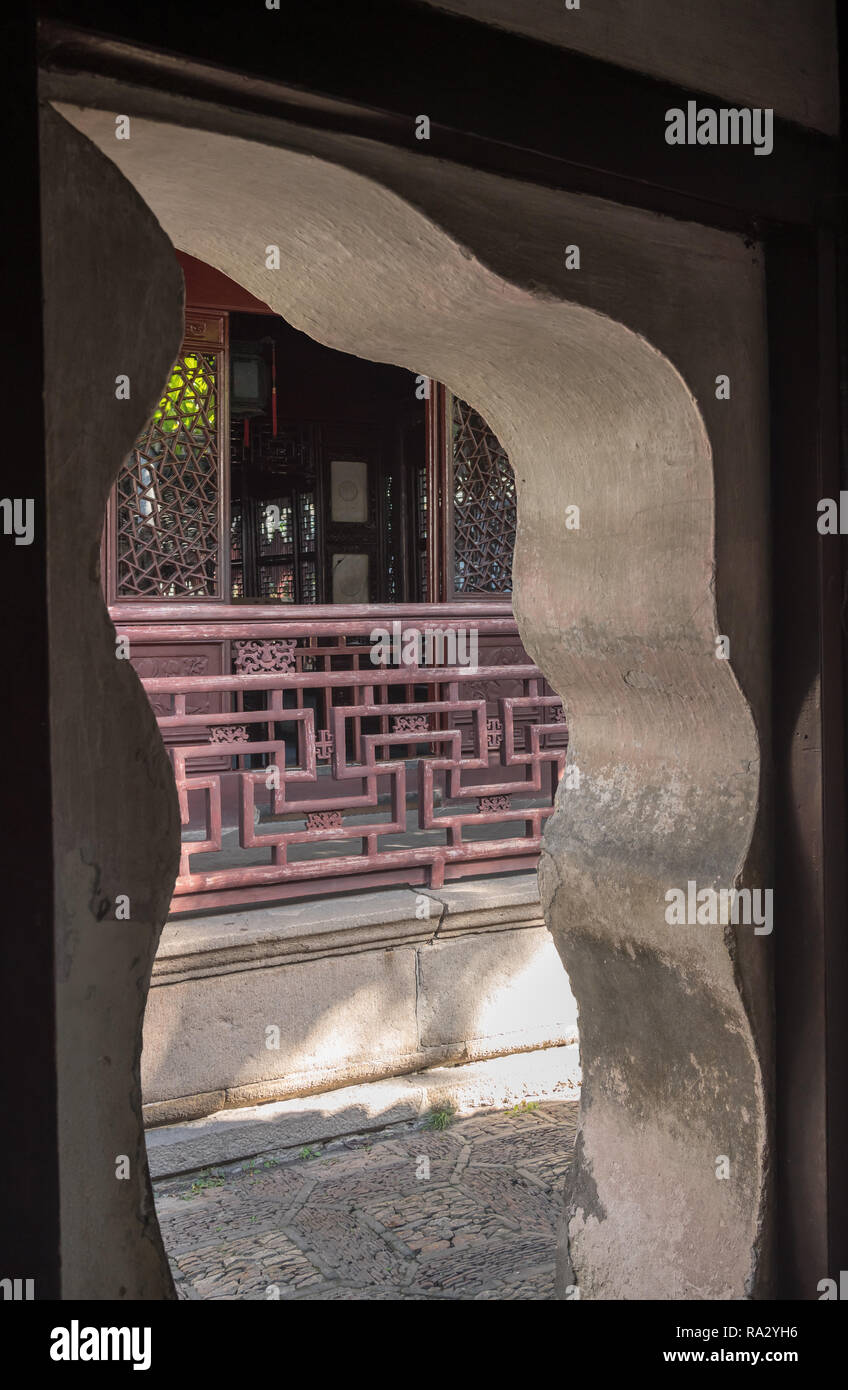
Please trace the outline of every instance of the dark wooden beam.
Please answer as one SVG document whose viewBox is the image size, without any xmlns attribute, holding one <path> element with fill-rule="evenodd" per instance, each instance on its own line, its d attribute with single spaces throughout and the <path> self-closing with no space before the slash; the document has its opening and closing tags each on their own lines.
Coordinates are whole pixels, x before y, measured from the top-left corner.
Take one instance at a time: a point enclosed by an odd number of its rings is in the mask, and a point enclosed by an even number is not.
<svg viewBox="0 0 848 1390">
<path fill-rule="evenodd" d="M 835 141 L 785 121 L 775 120 L 773 154 L 761 158 L 745 147 L 668 146 L 665 142 L 665 112 L 693 98 L 712 107 L 728 104 L 717 98 L 405 0 L 372 0 L 352 7 L 347 0 L 316 0 L 270 13 L 261 5 L 204 4 L 202 16 L 191 7 L 154 3 L 117 12 L 112 4 L 42 0 L 42 62 L 48 69 L 96 73 L 233 107 L 414 149 L 422 159 L 445 159 L 509 176 L 596 195 L 717 226 L 756 232 L 762 222 L 812 222 L 832 218 L 839 165 Z M 414 121 L 422 113 L 432 121 L 429 141 L 415 140 Z"/>
</svg>

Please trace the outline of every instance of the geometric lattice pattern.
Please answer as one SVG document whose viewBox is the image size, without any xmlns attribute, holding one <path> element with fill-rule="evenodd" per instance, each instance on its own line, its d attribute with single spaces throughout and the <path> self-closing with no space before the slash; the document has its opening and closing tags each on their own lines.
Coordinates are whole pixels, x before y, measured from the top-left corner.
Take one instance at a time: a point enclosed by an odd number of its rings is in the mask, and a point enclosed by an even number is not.
<svg viewBox="0 0 848 1390">
<path fill-rule="evenodd" d="M 214 597 L 217 591 L 219 484 L 216 355 L 193 350 L 182 353 L 173 369 L 166 393 L 122 468 L 117 481 L 117 591 L 119 597 Z"/>
<path fill-rule="evenodd" d="M 363 730 L 415 712 L 403 703 L 365 699 L 378 682 L 385 687 L 386 672 L 360 673 L 368 688 L 358 687 L 361 703 L 333 707 L 332 779 L 320 778 L 314 708 L 284 708 L 281 691 L 286 677 L 269 677 L 265 710 L 229 715 L 234 723 L 253 725 L 259 737 L 241 745 L 241 754 L 268 755 L 268 767 L 242 766 L 238 774 L 240 807 L 238 849 L 228 867 L 192 866 L 195 859 L 222 852 L 222 774 L 198 766 L 209 756 L 208 743 L 170 747 L 184 825 L 191 821 L 190 797 L 206 799 L 201 836 L 184 840 L 173 911 L 179 909 L 181 896 L 194 894 L 190 908 L 203 898 L 216 907 L 237 901 L 239 892 L 276 884 L 278 895 L 295 893 L 310 879 L 319 879 L 331 891 L 356 886 L 356 874 L 387 871 L 404 880 L 413 865 L 434 888 L 443 885 L 446 869 L 464 862 L 482 867 L 496 860 L 524 867 L 539 854 L 542 830 L 565 759 L 564 746 L 548 747 L 548 735 L 562 727 L 549 721 L 548 711 L 559 703 L 558 697 L 539 694 L 539 679 L 527 679 L 528 695 L 499 701 L 504 741 L 494 764 L 487 748 L 486 701 L 463 699 L 460 680 L 454 698 L 426 701 L 423 708 L 443 727 L 416 736 L 430 746 L 411 774 L 403 749 L 409 733 Z M 328 842 L 326 855 L 304 858 L 304 845 Z M 268 853 L 265 863 L 239 861 L 238 854 Z M 454 723 L 457 714 L 471 721 L 471 739 Z M 177 712 L 158 721 L 167 730 L 181 717 Z M 359 758 L 349 755 L 354 731 L 360 746 Z M 276 730 L 285 718 L 292 732 L 281 738 Z M 379 753 L 393 747 L 398 755 L 384 762 Z M 175 690 L 184 682 L 168 681 Z"/>
<path fill-rule="evenodd" d="M 506 452 L 480 415 L 463 401 L 453 397 L 452 435 L 455 588 L 458 593 L 510 593 L 512 588 L 512 560 L 516 529 L 516 503 L 514 474 Z"/>
<path fill-rule="evenodd" d="M 364 873 L 370 881 L 440 884 L 462 872 L 531 866 L 539 855 L 542 832 L 565 761 L 568 729 L 559 721 L 561 703 L 523 652 L 514 665 L 465 669 L 454 667 L 402 668 L 372 663 L 370 646 L 353 639 L 370 631 L 367 617 L 360 633 L 310 635 L 293 651 L 297 668 L 233 676 L 165 677 L 144 680 L 150 698 L 167 700 L 158 717 L 173 762 L 185 833 L 173 911 L 232 905 L 249 893 L 251 900 L 298 895 L 313 883 L 333 892 L 354 888 Z M 187 702 L 201 690 L 222 702 L 213 715 L 187 716 Z M 233 753 L 227 765 L 210 761 L 210 748 Z M 505 678 L 519 688 L 520 695 L 496 695 Z M 232 624 L 234 641 L 245 641 L 242 625 Z M 238 834 L 224 842 L 225 820 Z M 470 693 L 481 680 L 489 691 Z"/>
<path fill-rule="evenodd" d="M 490 718 L 486 720 L 487 738 L 487 745 L 490 750 L 496 750 L 501 747 L 503 738 L 503 729 L 502 722 L 496 718 Z"/>
</svg>

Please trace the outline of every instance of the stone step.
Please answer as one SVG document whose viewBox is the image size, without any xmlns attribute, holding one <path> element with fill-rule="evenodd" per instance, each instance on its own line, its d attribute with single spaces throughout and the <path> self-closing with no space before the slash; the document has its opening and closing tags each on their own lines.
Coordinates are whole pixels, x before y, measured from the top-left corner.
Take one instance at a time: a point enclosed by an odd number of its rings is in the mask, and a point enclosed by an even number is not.
<svg viewBox="0 0 848 1390">
<path fill-rule="evenodd" d="M 286 1101 L 236 1109 L 226 1109 L 197 1120 L 157 1128 L 147 1132 L 147 1151 L 152 1178 L 160 1179 L 218 1165 L 289 1150 L 420 1121 L 432 1110 L 452 1107 L 460 1116 L 487 1109 L 499 1110 L 526 1100 L 575 1099 L 579 1096 L 579 1052 L 577 1044 L 514 1054 L 500 1058 L 455 1066 L 445 1066 Z"/>
</svg>

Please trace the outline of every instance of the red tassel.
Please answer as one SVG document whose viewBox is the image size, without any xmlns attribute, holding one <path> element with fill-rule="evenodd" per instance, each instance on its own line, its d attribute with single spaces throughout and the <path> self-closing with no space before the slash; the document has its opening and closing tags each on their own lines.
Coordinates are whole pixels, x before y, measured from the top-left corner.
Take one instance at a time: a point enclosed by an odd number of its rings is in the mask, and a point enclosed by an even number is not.
<svg viewBox="0 0 848 1390">
<path fill-rule="evenodd" d="M 245 416 L 243 424 L 243 443 L 245 448 L 249 448 L 250 442 L 250 426 L 249 417 Z"/>
<path fill-rule="evenodd" d="M 276 346 L 272 340 L 272 434 L 276 439 L 277 433 L 277 402 L 276 379 Z"/>
</svg>

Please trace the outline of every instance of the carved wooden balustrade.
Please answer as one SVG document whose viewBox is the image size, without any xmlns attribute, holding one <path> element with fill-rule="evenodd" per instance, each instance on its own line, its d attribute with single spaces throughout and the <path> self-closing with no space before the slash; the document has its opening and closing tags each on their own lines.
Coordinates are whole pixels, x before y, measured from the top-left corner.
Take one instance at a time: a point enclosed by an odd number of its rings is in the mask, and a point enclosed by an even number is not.
<svg viewBox="0 0 848 1390">
<path fill-rule="evenodd" d="M 508 601 L 475 604 L 300 608 L 156 604 L 111 611 L 119 633 L 126 636 L 173 762 L 183 822 L 183 854 L 171 912 L 246 904 L 395 883 L 438 887 L 448 878 L 534 867 L 565 759 L 567 737 L 561 703 L 522 649 Z M 412 664 L 394 664 L 401 643 L 410 657 L 409 630 L 431 637 Z M 374 629 L 394 632 L 394 651 L 374 652 Z M 464 664 L 475 637 L 477 668 Z M 461 634 L 457 659 L 451 634 Z"/>
</svg>

